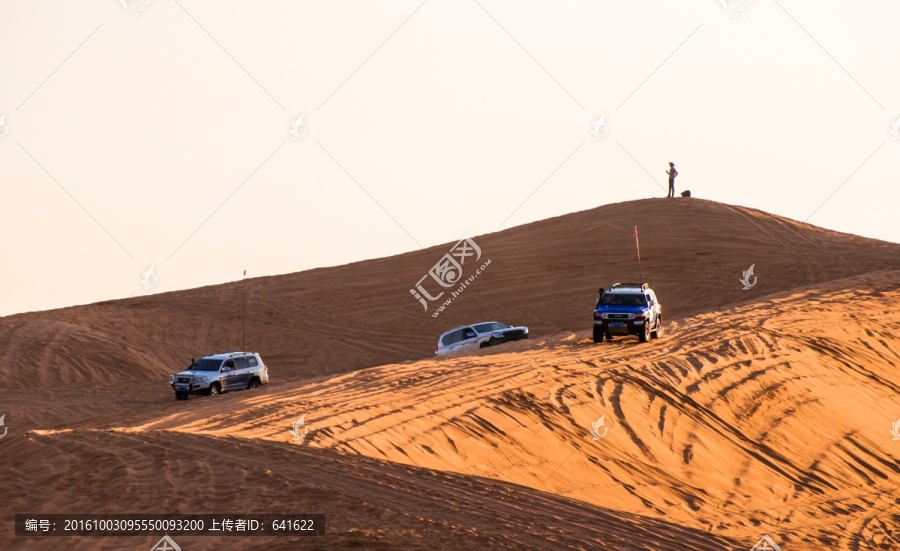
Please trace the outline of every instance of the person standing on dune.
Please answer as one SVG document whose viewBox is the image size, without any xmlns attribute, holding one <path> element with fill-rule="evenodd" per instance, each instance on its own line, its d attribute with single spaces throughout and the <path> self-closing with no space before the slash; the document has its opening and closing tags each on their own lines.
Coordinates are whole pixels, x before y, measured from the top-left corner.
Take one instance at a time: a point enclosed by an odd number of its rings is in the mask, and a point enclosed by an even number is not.
<svg viewBox="0 0 900 551">
<path fill-rule="evenodd" d="M 675 168 L 674 163 L 670 162 L 669 164 L 670 168 L 666 173 L 670 176 L 668 181 L 669 185 L 669 189 L 667 197 L 675 197 L 675 190 L 674 185 L 675 177 L 679 174 Z"/>
</svg>

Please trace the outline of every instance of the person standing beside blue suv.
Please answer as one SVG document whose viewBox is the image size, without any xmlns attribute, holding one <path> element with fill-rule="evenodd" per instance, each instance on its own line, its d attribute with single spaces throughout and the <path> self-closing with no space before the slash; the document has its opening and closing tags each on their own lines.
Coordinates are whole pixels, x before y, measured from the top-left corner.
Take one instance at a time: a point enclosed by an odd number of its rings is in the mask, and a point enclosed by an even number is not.
<svg viewBox="0 0 900 551">
<path fill-rule="evenodd" d="M 645 342 L 652 338 L 662 337 L 662 322 L 661 307 L 653 290 L 645 283 L 616 283 L 602 295 L 593 316 L 593 341 L 600 344 L 605 336 L 608 340 L 615 335 L 637 335 L 640 342 Z"/>
</svg>

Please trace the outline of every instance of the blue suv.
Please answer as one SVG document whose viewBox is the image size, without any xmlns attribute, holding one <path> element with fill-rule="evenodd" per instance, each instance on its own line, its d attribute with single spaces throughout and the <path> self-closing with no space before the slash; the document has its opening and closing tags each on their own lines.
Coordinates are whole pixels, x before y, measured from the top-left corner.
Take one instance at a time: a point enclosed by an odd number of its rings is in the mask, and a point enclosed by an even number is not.
<svg viewBox="0 0 900 551">
<path fill-rule="evenodd" d="M 605 336 L 608 340 L 617 335 L 637 335 L 640 342 L 645 342 L 652 338 L 662 337 L 662 318 L 660 304 L 653 290 L 645 283 L 616 283 L 603 294 L 593 315 L 593 341 L 600 344 Z"/>
</svg>

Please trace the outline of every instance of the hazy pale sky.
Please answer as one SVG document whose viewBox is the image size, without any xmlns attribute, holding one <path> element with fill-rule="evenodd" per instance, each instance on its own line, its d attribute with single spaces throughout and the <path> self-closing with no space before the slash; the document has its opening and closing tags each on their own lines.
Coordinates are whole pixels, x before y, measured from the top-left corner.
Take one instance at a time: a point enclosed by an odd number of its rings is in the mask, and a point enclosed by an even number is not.
<svg viewBox="0 0 900 551">
<path fill-rule="evenodd" d="M 778 0 L 665 2 L 442 0 L 379 2 L 177 0 L 72 2 L 58 1 L 0 3 L 0 122 L 0 258 L 0 315 L 214 284 L 254 276 L 284 273 L 394 254 L 609 203 L 665 195 L 667 161 L 676 162 L 678 192 L 688 187 L 698 197 L 753 207 L 836 230 L 897 242 L 899 141 L 889 131 L 900 116 L 900 4 L 894 0 L 864 2 Z M 154 264 L 157 284 L 145 291 L 139 279 Z M 603 139 L 592 139 L 592 123 L 604 115 Z M 301 114 L 305 118 L 295 140 L 288 131 Z"/>
</svg>

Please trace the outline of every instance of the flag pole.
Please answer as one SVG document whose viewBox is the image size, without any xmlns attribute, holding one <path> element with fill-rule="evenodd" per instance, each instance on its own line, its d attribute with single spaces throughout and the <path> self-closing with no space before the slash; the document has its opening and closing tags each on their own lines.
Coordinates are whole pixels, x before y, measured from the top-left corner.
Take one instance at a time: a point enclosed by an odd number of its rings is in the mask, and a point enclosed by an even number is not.
<svg viewBox="0 0 900 551">
<path fill-rule="evenodd" d="M 638 231 L 637 226 L 634 226 L 634 231 L 633 235 L 636 241 L 636 247 L 639 264 L 639 271 L 640 283 L 644 284 L 642 273 L 641 261 L 639 245 Z"/>
<path fill-rule="evenodd" d="M 245 321 L 246 295 L 246 286 L 244 285 L 243 293 L 242 308 L 242 314 L 241 318 L 242 324 L 242 341 L 241 352 L 246 351 L 245 342 Z M 244 270 L 243 274 L 246 278 L 246 270 Z"/>
</svg>

